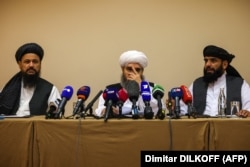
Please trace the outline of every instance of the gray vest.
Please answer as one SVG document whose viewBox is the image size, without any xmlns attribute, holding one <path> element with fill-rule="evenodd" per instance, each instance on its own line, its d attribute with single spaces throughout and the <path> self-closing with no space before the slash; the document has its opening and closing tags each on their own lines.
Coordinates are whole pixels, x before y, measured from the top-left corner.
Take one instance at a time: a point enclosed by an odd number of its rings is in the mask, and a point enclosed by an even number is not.
<svg viewBox="0 0 250 167">
<path fill-rule="evenodd" d="M 208 84 L 204 82 L 202 77 L 196 79 L 193 84 L 193 105 L 199 115 L 202 115 L 204 112 L 206 105 L 206 97 Z M 239 77 L 235 77 L 226 75 L 227 95 L 227 105 L 226 114 L 229 115 L 230 113 L 230 101 L 239 101 L 241 102 L 241 88 L 243 83 L 243 79 Z M 242 103 L 240 103 L 240 109 L 242 104 Z"/>
</svg>

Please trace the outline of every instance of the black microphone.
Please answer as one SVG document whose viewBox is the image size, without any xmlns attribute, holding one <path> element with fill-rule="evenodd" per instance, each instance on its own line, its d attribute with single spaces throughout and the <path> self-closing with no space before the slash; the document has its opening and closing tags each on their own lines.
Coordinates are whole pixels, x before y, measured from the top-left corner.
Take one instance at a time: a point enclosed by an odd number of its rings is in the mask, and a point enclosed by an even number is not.
<svg viewBox="0 0 250 167">
<path fill-rule="evenodd" d="M 140 92 L 139 84 L 135 81 L 133 80 L 129 80 L 127 83 L 126 87 L 128 95 L 129 100 L 132 102 L 132 118 L 134 119 L 138 119 L 139 117 L 138 107 L 136 106 L 136 102 L 137 102 L 139 98 Z"/>
<path fill-rule="evenodd" d="M 50 102 L 46 113 L 45 118 L 46 119 L 54 118 L 55 114 L 55 113 L 57 110 L 61 100 L 59 99 L 55 100 L 57 101 L 51 102 Z"/>
<path fill-rule="evenodd" d="M 66 86 L 63 90 L 61 94 L 61 100 L 58 106 L 58 109 L 56 113 L 55 112 L 55 117 L 53 118 L 57 119 L 61 119 L 64 114 L 65 108 L 65 106 L 68 100 L 70 100 L 71 96 L 72 98 L 73 92 L 73 88 L 70 86 Z"/>
<path fill-rule="evenodd" d="M 144 113 L 144 118 L 147 119 L 152 119 L 154 115 L 154 113 L 151 106 L 150 107 L 151 96 L 151 92 L 149 83 L 146 81 L 142 81 L 141 84 L 141 95 L 143 100 L 145 104 Z"/>
<path fill-rule="evenodd" d="M 79 109 L 84 110 L 84 106 L 83 104 L 86 100 L 88 97 L 90 93 L 90 87 L 88 86 L 82 86 L 82 87 L 78 89 L 77 94 L 78 99 L 73 110 L 73 115 L 74 117 L 77 113 L 82 112 L 78 110 L 81 110 Z"/>
<path fill-rule="evenodd" d="M 92 102 L 89 102 L 87 106 L 86 106 L 84 111 L 85 111 L 86 114 L 89 109 L 90 111 L 89 112 L 89 116 L 92 116 L 93 114 L 93 109 L 92 108 L 97 99 L 100 97 L 103 92 L 103 90 L 100 90 L 97 94 L 91 101 Z"/>
<path fill-rule="evenodd" d="M 164 91 L 163 87 L 162 87 L 159 85 L 155 85 L 152 91 L 153 95 L 154 98 L 157 99 L 158 109 L 158 113 L 157 111 L 156 118 L 162 119 L 160 120 L 164 119 L 166 114 L 165 115 L 165 110 L 162 109 L 162 104 L 161 99 L 162 99 L 164 95 Z"/>
<path fill-rule="evenodd" d="M 172 101 L 171 92 L 172 91 L 168 91 L 168 100 L 166 106 L 169 112 L 170 113 L 166 115 L 169 115 L 171 118 L 173 115 L 173 111 L 172 107 L 173 107 L 172 103 L 171 99 Z"/>
<path fill-rule="evenodd" d="M 175 118 L 179 119 L 177 118 L 180 118 L 179 113 L 180 115 L 180 100 L 183 96 L 183 93 L 181 88 L 179 87 L 175 87 L 177 88 L 172 88 L 171 91 L 171 96 L 175 101 L 174 109 L 175 117 Z"/>
</svg>

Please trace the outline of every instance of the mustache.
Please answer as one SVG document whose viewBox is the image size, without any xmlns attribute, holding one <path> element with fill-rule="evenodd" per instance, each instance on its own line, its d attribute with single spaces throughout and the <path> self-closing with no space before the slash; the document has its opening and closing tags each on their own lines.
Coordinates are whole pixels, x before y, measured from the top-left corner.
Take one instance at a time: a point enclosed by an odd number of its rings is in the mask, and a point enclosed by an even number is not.
<svg viewBox="0 0 250 167">
<path fill-rule="evenodd" d="M 32 68 L 27 69 L 26 72 L 30 71 L 28 70 L 32 70 L 36 72 L 37 72 L 37 70 L 31 67 Z"/>
<path fill-rule="evenodd" d="M 211 70 L 214 71 L 216 70 L 213 68 L 207 67 L 209 68 L 205 68 L 205 71 Z"/>
</svg>

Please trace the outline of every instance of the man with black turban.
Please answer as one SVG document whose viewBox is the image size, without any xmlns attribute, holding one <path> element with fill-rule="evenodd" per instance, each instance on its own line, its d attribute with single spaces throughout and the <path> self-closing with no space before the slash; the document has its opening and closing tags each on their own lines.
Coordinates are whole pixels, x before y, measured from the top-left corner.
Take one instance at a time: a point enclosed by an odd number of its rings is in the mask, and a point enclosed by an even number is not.
<svg viewBox="0 0 250 167">
<path fill-rule="evenodd" d="M 224 49 L 217 46 L 212 45 L 208 45 L 203 49 L 204 63 L 205 61 L 203 72 L 204 73 L 203 77 L 198 78 L 190 85 L 189 89 L 193 95 L 193 105 L 199 115 L 203 115 L 214 116 L 218 115 L 218 100 L 220 88 L 224 88 L 224 93 L 226 97 L 227 104 L 226 109 L 226 115 L 230 115 L 230 101 L 240 101 L 240 111 L 236 115 L 243 117 L 250 117 L 250 91 L 249 84 L 245 81 L 234 67 L 230 65 L 232 60 L 235 56 L 229 53 Z M 186 111 L 186 107 L 182 102 L 182 111 Z"/>
<path fill-rule="evenodd" d="M 117 91 L 122 90 L 126 92 L 128 88 L 127 87 L 129 81 L 136 81 L 136 83 L 140 86 L 142 81 L 146 81 L 144 76 L 143 73 L 148 64 L 148 59 L 146 55 L 143 52 L 135 50 L 128 50 L 130 51 L 126 51 L 121 54 L 119 60 L 119 64 L 122 70 L 121 79 L 120 83 L 117 83 L 106 86 L 106 89 L 116 89 Z M 102 95 L 101 97 L 100 95 L 99 102 L 97 109 L 95 110 L 95 114 L 98 116 L 102 116 L 104 115 L 106 111 L 105 100 Z M 131 115 L 132 102 L 131 102 L 128 97 L 127 99 L 124 103 L 122 109 L 122 115 Z M 143 117 L 145 105 L 141 95 L 137 101 L 137 105 L 139 109 L 139 115 Z M 157 116 L 158 108 L 157 104 L 158 104 L 156 99 L 151 95 L 150 105 L 155 116 Z M 112 108 L 113 114 L 116 117 L 119 113 L 119 109 L 117 106 Z M 150 87 L 150 91 L 152 92 L 152 90 L 156 84 L 151 82 L 148 82 Z M 124 92 L 123 96 L 127 95 Z M 163 106 L 164 110 L 165 106 Z"/>
<path fill-rule="evenodd" d="M 54 102 L 58 99 L 61 99 L 58 89 L 51 83 L 40 77 L 41 64 L 44 54 L 42 47 L 35 43 L 26 43 L 18 48 L 16 52 L 15 57 L 17 63 L 20 69 L 20 71 L 11 78 L 4 87 L 0 94 L 0 114 L 11 115 L 23 116 L 30 115 L 45 115 L 47 109 L 50 102 Z"/>
</svg>

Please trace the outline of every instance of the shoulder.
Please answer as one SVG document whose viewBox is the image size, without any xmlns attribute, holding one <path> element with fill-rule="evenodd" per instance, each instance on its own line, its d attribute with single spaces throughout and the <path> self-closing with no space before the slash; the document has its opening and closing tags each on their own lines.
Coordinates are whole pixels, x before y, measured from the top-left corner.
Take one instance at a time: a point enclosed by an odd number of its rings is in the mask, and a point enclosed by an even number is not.
<svg viewBox="0 0 250 167">
<path fill-rule="evenodd" d="M 203 77 L 199 77 L 195 79 L 194 82 L 195 83 L 196 82 L 203 81 Z"/>
<path fill-rule="evenodd" d="M 122 88 L 121 84 L 119 83 L 116 83 L 108 85 L 107 84 L 106 88 L 116 88 L 118 90 Z"/>
<path fill-rule="evenodd" d="M 244 80 L 240 77 L 233 76 L 227 75 L 226 76 L 228 81 L 234 81 L 243 82 Z"/>
<path fill-rule="evenodd" d="M 50 82 L 42 78 L 39 78 L 39 84 L 41 84 L 49 86 L 52 88 L 54 85 Z"/>
</svg>

